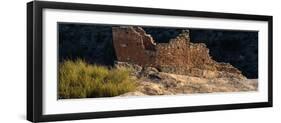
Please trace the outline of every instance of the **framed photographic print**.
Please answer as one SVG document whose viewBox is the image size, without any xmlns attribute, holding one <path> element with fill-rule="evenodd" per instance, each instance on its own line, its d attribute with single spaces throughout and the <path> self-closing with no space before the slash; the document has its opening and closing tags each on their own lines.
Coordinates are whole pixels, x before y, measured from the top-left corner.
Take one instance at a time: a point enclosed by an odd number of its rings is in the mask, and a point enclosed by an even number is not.
<svg viewBox="0 0 281 123">
<path fill-rule="evenodd" d="M 147 8 L 88 4 L 38 1 L 34 1 L 27 4 L 27 120 L 35 122 L 84 119 L 144 115 L 191 112 L 266 107 L 272 107 L 272 16 L 224 13 Z"/>
</svg>

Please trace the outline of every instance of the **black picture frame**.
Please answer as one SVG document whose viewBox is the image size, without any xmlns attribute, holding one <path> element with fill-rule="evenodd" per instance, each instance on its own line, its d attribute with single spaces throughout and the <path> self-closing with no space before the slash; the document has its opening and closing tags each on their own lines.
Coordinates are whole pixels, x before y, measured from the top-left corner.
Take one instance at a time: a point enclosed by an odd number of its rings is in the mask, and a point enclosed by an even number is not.
<svg viewBox="0 0 281 123">
<path fill-rule="evenodd" d="M 250 108 L 269 107 L 273 107 L 272 84 L 272 58 L 273 28 L 273 17 L 271 16 L 258 15 L 238 14 L 227 13 L 207 12 L 196 11 L 176 10 L 164 9 L 148 8 L 132 7 L 118 6 L 100 5 L 86 4 L 74 3 L 52 2 L 38 1 L 35 1 L 27 3 L 27 120 L 34 122 L 55 121 L 71 120 L 86 119 L 129 116 L 146 115 L 164 114 L 177 113 L 194 112 L 207 111 L 219 110 L 240 109 Z M 42 73 L 43 69 L 42 64 L 42 27 L 42 19 L 43 15 L 42 10 L 45 8 L 55 9 L 78 10 L 110 12 L 130 13 L 147 14 L 178 16 L 200 17 L 209 18 L 217 18 L 230 19 L 249 20 L 264 21 L 268 22 L 268 101 L 264 102 L 247 103 L 235 104 L 213 105 L 201 106 L 181 107 L 150 109 L 131 110 L 115 111 L 98 112 L 65 114 L 49 115 L 43 115 L 42 110 L 43 112 L 42 102 L 43 98 L 42 91 L 43 87 L 42 82 Z"/>
</svg>

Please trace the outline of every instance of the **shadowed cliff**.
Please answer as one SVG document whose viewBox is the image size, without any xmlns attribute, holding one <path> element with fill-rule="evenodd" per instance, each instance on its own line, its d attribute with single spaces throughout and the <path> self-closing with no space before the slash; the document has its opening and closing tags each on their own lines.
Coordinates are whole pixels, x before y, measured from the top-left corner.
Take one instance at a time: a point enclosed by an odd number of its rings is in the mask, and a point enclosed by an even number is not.
<svg viewBox="0 0 281 123">
<path fill-rule="evenodd" d="M 258 68 L 258 32 L 238 31 L 212 30 L 189 29 L 191 41 L 195 43 L 205 43 L 210 50 L 210 54 L 213 59 L 219 62 L 229 63 L 237 68 L 248 78 L 257 78 Z M 74 24 L 60 23 L 59 26 L 59 60 L 61 61 L 64 59 L 71 59 L 82 58 L 92 63 L 104 65 L 113 65 L 116 57 L 113 47 L 112 38 L 112 25 L 100 25 L 78 24 Z M 162 28 L 144 27 L 144 30 L 149 34 L 155 39 L 156 43 L 163 43 L 168 41 L 172 38 L 174 38 L 184 29 L 174 28 Z"/>
</svg>

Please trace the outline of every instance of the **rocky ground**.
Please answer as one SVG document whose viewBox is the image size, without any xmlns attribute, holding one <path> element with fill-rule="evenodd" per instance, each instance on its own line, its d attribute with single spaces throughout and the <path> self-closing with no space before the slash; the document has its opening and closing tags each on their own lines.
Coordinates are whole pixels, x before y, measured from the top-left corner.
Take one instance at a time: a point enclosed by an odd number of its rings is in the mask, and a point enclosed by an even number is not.
<svg viewBox="0 0 281 123">
<path fill-rule="evenodd" d="M 172 95 L 181 94 L 202 93 L 225 92 L 232 92 L 253 91 L 257 91 L 258 85 L 257 79 L 249 79 L 242 77 L 197 77 L 185 75 L 181 75 L 169 73 L 161 72 L 155 68 L 149 67 L 143 68 L 139 66 L 126 63 L 122 63 L 118 62 L 119 63 L 114 66 L 119 67 L 126 67 L 132 70 L 132 78 L 136 80 L 138 85 L 136 91 L 126 93 L 119 96 L 134 96 L 157 95 Z"/>
</svg>

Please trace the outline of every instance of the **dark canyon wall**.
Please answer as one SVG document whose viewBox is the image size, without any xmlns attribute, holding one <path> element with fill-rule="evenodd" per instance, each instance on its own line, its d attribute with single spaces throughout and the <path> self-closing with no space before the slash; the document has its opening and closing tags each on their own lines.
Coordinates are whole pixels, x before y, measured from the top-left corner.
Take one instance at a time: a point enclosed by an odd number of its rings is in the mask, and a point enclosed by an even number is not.
<svg viewBox="0 0 281 123">
<path fill-rule="evenodd" d="M 219 62 L 229 63 L 241 70 L 244 75 L 249 78 L 257 78 L 258 68 L 258 32 L 235 31 L 217 30 L 211 30 L 189 29 L 191 41 L 195 43 L 205 43 L 210 50 L 210 54 L 213 59 Z M 106 65 L 112 65 L 116 59 L 116 55 L 114 51 L 112 39 L 112 25 L 101 25 L 79 24 L 72 24 L 62 23 L 58 25 L 59 33 L 58 37 L 59 41 L 59 58 L 61 62 L 64 59 L 71 59 L 82 58 L 86 60 L 91 63 Z M 177 37 L 184 29 L 176 28 L 164 28 L 145 27 L 143 28 L 149 35 L 150 33 L 152 37 L 156 42 L 154 43 L 168 43 L 170 39 Z"/>
</svg>

